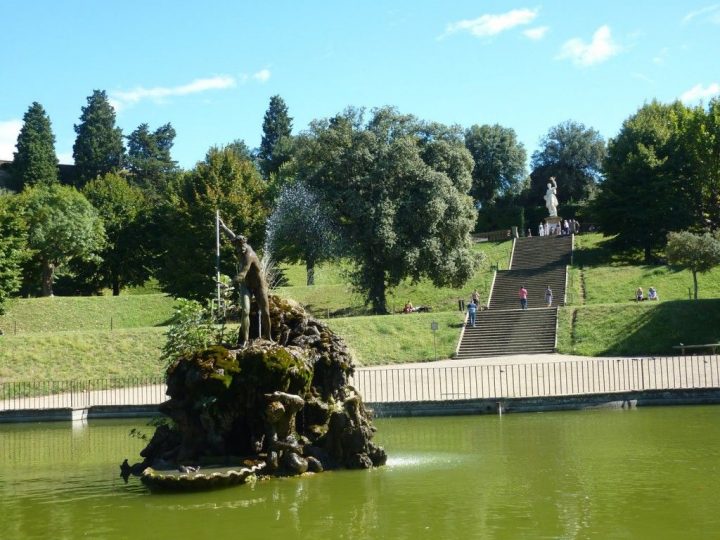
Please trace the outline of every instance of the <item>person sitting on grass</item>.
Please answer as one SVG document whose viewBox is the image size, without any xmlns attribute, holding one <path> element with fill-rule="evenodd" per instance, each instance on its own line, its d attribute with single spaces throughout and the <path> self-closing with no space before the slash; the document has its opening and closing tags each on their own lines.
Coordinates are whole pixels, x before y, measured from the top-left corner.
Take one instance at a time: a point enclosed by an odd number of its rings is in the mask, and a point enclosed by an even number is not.
<svg viewBox="0 0 720 540">
<path fill-rule="evenodd" d="M 655 288 L 654 287 L 650 287 L 648 291 L 648 300 L 654 300 L 659 301 L 659 296 Z"/>
<path fill-rule="evenodd" d="M 414 308 L 411 302 L 408 300 L 405 305 L 403 309 L 403 313 L 410 313 L 414 312 Z"/>
<path fill-rule="evenodd" d="M 644 300 L 644 293 L 642 287 L 638 287 L 635 293 L 635 300 L 639 302 Z"/>
</svg>

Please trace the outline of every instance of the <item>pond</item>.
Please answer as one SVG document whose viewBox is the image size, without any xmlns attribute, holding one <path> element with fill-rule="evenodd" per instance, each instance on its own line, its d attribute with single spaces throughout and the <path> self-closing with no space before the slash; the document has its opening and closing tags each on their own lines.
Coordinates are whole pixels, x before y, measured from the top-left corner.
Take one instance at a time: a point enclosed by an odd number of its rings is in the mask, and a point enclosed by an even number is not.
<svg viewBox="0 0 720 540">
<path fill-rule="evenodd" d="M 0 539 L 63 538 L 130 538 L 177 539 L 192 538 L 295 539 L 315 537 L 329 539 L 547 538 L 711 538 L 720 530 L 717 496 L 720 491 L 720 407 L 698 406 L 626 410 L 429 418 L 379 419 L 376 440 L 385 446 L 390 457 L 388 466 L 377 470 L 332 472 L 298 478 L 274 479 L 207 493 L 152 495 L 133 477 L 126 485 L 119 476 L 118 464 L 127 456 L 132 463 L 145 443 L 127 435 L 132 427 L 150 433 L 145 420 L 93 421 L 81 428 L 65 423 L 0 425 Z"/>
</svg>

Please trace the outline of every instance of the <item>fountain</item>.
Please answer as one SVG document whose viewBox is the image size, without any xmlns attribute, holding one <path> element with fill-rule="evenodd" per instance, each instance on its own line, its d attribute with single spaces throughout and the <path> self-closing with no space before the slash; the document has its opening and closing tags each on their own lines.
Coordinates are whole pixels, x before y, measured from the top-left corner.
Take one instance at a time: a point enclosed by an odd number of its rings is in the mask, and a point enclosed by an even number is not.
<svg viewBox="0 0 720 540">
<path fill-rule="evenodd" d="M 254 297 L 265 296 L 260 302 L 253 302 L 248 313 L 242 314 L 238 345 L 220 344 L 175 359 L 168 368 L 166 376 L 168 400 L 160 406 L 168 420 L 157 427 L 149 443 L 140 453 L 143 461 L 132 466 L 125 462 L 121 467 L 123 475 L 138 474 L 150 489 L 177 490 L 202 489 L 241 483 L 257 475 L 295 475 L 337 468 L 367 468 L 384 465 L 386 452 L 371 441 L 375 430 L 361 397 L 349 383 L 354 370 L 351 354 L 343 341 L 322 322 L 313 318 L 296 302 L 267 294 L 264 290 L 250 289 Z M 239 278 L 251 282 L 256 259 L 242 266 Z M 242 236 L 237 258 L 254 254 Z M 259 336 L 249 340 L 244 336 Z"/>
</svg>

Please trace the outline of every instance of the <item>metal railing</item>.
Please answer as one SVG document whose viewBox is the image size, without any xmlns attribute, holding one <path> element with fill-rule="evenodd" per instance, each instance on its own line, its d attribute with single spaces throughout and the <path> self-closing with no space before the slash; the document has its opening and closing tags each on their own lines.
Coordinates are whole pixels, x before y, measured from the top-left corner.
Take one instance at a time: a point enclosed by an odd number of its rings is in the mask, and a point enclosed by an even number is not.
<svg viewBox="0 0 720 540">
<path fill-rule="evenodd" d="M 701 355 L 651 358 L 592 359 L 442 367 L 360 368 L 350 381 L 368 403 L 510 398 L 533 398 L 601 394 L 651 390 L 678 390 L 720 388 L 720 355 Z M 166 400 L 163 378 L 136 378 L 75 381 L 40 381 L 0 383 L 0 411 L 39 409 L 85 409 L 98 406 L 157 405 Z"/>
<path fill-rule="evenodd" d="M 0 383 L 0 411 L 8 410 L 51 409 L 85 409 L 100 406 L 139 405 L 156 405 L 166 400 L 164 378 L 160 377 L 128 378 L 61 381 L 37 381 Z"/>
<path fill-rule="evenodd" d="M 439 401 L 465 399 L 524 398 L 602 394 L 649 390 L 675 390 L 705 388 L 720 388 L 720 355 L 652 358 L 591 359 L 550 362 L 417 368 L 363 369 L 355 373 L 353 383 L 366 402 Z"/>
</svg>

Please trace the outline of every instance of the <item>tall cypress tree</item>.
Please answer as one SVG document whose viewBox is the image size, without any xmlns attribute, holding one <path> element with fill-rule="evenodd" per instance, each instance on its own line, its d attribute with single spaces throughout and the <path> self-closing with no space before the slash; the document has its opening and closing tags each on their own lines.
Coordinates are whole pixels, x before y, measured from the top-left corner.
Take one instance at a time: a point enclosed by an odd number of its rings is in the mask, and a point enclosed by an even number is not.
<svg viewBox="0 0 720 540">
<path fill-rule="evenodd" d="M 151 132 L 148 125 L 144 122 L 128 136 L 128 149 L 127 164 L 133 180 L 140 187 L 151 193 L 160 193 L 172 175 L 178 171 L 177 162 L 172 160 L 171 151 L 176 133 L 172 125 L 168 123 Z"/>
<path fill-rule="evenodd" d="M 14 186 L 19 192 L 25 185 L 50 184 L 58 181 L 58 162 L 55 151 L 55 138 L 52 132 L 50 120 L 41 104 L 34 101 L 23 117 L 24 123 L 18 137 L 16 146 L 17 150 L 14 154 L 13 171 Z"/>
<path fill-rule="evenodd" d="M 77 136 L 73 149 L 73 154 L 80 186 L 97 177 L 106 173 L 119 171 L 123 167 L 124 151 L 122 133 L 120 128 L 115 127 L 115 112 L 108 99 L 105 91 L 95 90 L 92 95 L 87 98 L 88 104 L 83 108 L 79 124 L 74 126 Z"/>
<path fill-rule="evenodd" d="M 284 101 L 279 95 L 271 96 L 269 107 L 265 114 L 263 124 L 263 134 L 258 155 L 259 165 L 264 177 L 268 179 L 272 173 L 276 173 L 282 164 L 290 158 L 287 152 L 292 130 L 292 119 L 288 114 L 288 108 Z"/>
</svg>

